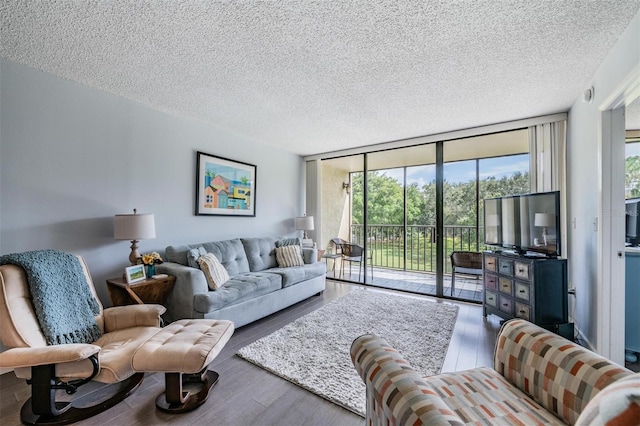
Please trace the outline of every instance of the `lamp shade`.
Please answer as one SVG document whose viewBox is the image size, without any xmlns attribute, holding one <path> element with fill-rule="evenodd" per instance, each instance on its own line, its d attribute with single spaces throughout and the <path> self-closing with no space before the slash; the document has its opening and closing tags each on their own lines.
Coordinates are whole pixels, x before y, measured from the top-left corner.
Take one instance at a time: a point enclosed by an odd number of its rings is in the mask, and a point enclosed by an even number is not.
<svg viewBox="0 0 640 426">
<path fill-rule="evenodd" d="M 152 239 L 156 238 L 155 229 L 154 214 L 137 214 L 121 214 L 115 215 L 114 238 L 118 240 L 135 240 Z"/>
<path fill-rule="evenodd" d="M 535 213 L 534 220 L 534 226 L 539 227 L 550 227 L 555 226 L 556 218 L 555 214 L 539 213 Z"/>
<path fill-rule="evenodd" d="M 305 216 L 301 217 L 296 217 L 295 222 L 295 226 L 296 230 L 301 230 L 305 231 L 314 230 L 314 225 L 313 216 Z"/>
</svg>

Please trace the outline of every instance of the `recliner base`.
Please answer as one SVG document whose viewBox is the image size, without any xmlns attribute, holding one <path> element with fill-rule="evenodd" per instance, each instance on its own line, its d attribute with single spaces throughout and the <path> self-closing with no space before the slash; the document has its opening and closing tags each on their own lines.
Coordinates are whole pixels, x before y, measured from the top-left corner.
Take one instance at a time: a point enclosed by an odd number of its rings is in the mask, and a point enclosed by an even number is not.
<svg viewBox="0 0 640 426">
<path fill-rule="evenodd" d="M 118 384 L 119 388 L 117 392 L 109 397 L 96 403 L 94 400 L 100 396 L 104 396 L 104 392 L 97 391 L 80 397 L 73 401 L 69 402 L 54 402 L 56 408 L 62 412 L 58 415 L 36 414 L 33 411 L 32 404 L 33 396 L 27 400 L 21 409 L 20 417 L 23 424 L 32 425 L 62 425 L 74 423 L 96 415 L 114 406 L 123 400 L 139 387 L 144 377 L 144 373 L 137 373 L 126 380 Z M 90 403 L 90 406 L 82 407 L 83 403 Z"/>
</svg>

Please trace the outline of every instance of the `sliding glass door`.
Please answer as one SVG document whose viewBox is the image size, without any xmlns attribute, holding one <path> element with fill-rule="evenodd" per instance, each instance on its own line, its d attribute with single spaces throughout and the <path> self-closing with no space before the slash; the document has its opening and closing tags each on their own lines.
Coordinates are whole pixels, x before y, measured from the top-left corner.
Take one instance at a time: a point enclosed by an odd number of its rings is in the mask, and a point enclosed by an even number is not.
<svg viewBox="0 0 640 426">
<path fill-rule="evenodd" d="M 484 198 L 529 192 L 528 132 L 524 129 L 505 133 L 468 138 L 322 160 L 322 229 L 321 244 L 330 277 L 375 286 L 472 301 L 481 301 L 482 281 L 476 276 L 456 274 L 454 291 L 451 278 L 452 269 L 450 256 L 453 251 L 482 251 L 484 238 L 482 208 Z"/>
</svg>

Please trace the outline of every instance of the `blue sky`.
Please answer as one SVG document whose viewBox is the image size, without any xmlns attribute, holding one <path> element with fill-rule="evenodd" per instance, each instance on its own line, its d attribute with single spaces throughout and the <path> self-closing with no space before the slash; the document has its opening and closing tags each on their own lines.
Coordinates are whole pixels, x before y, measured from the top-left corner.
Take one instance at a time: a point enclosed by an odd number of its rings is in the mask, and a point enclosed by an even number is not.
<svg viewBox="0 0 640 426">
<path fill-rule="evenodd" d="M 480 160 L 480 175 L 481 179 L 494 175 L 497 179 L 510 175 L 518 171 L 529 171 L 529 158 L 528 154 L 520 155 L 484 159 Z M 475 179 L 475 160 L 469 160 L 450 163 L 446 163 L 444 167 L 445 179 L 451 183 L 467 182 Z M 419 187 L 431 181 L 435 180 L 435 165 L 411 167 L 407 169 L 407 179 L 409 184 L 416 182 Z M 403 178 L 403 168 L 389 170 L 384 172 L 384 174 L 401 182 Z"/>
<path fill-rule="evenodd" d="M 626 157 L 635 156 L 640 156 L 640 143 L 627 143 L 625 149 Z"/>
</svg>

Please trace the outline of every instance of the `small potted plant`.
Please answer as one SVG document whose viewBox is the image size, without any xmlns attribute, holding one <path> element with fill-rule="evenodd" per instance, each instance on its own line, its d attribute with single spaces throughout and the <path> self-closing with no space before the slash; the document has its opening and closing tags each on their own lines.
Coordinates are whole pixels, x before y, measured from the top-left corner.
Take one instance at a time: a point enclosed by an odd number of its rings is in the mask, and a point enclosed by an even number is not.
<svg viewBox="0 0 640 426">
<path fill-rule="evenodd" d="M 151 253 L 143 254 L 140 259 L 141 259 L 141 263 L 145 265 L 147 271 L 147 277 L 151 278 L 155 273 L 155 265 L 163 263 L 161 256 L 156 251 Z"/>
</svg>

